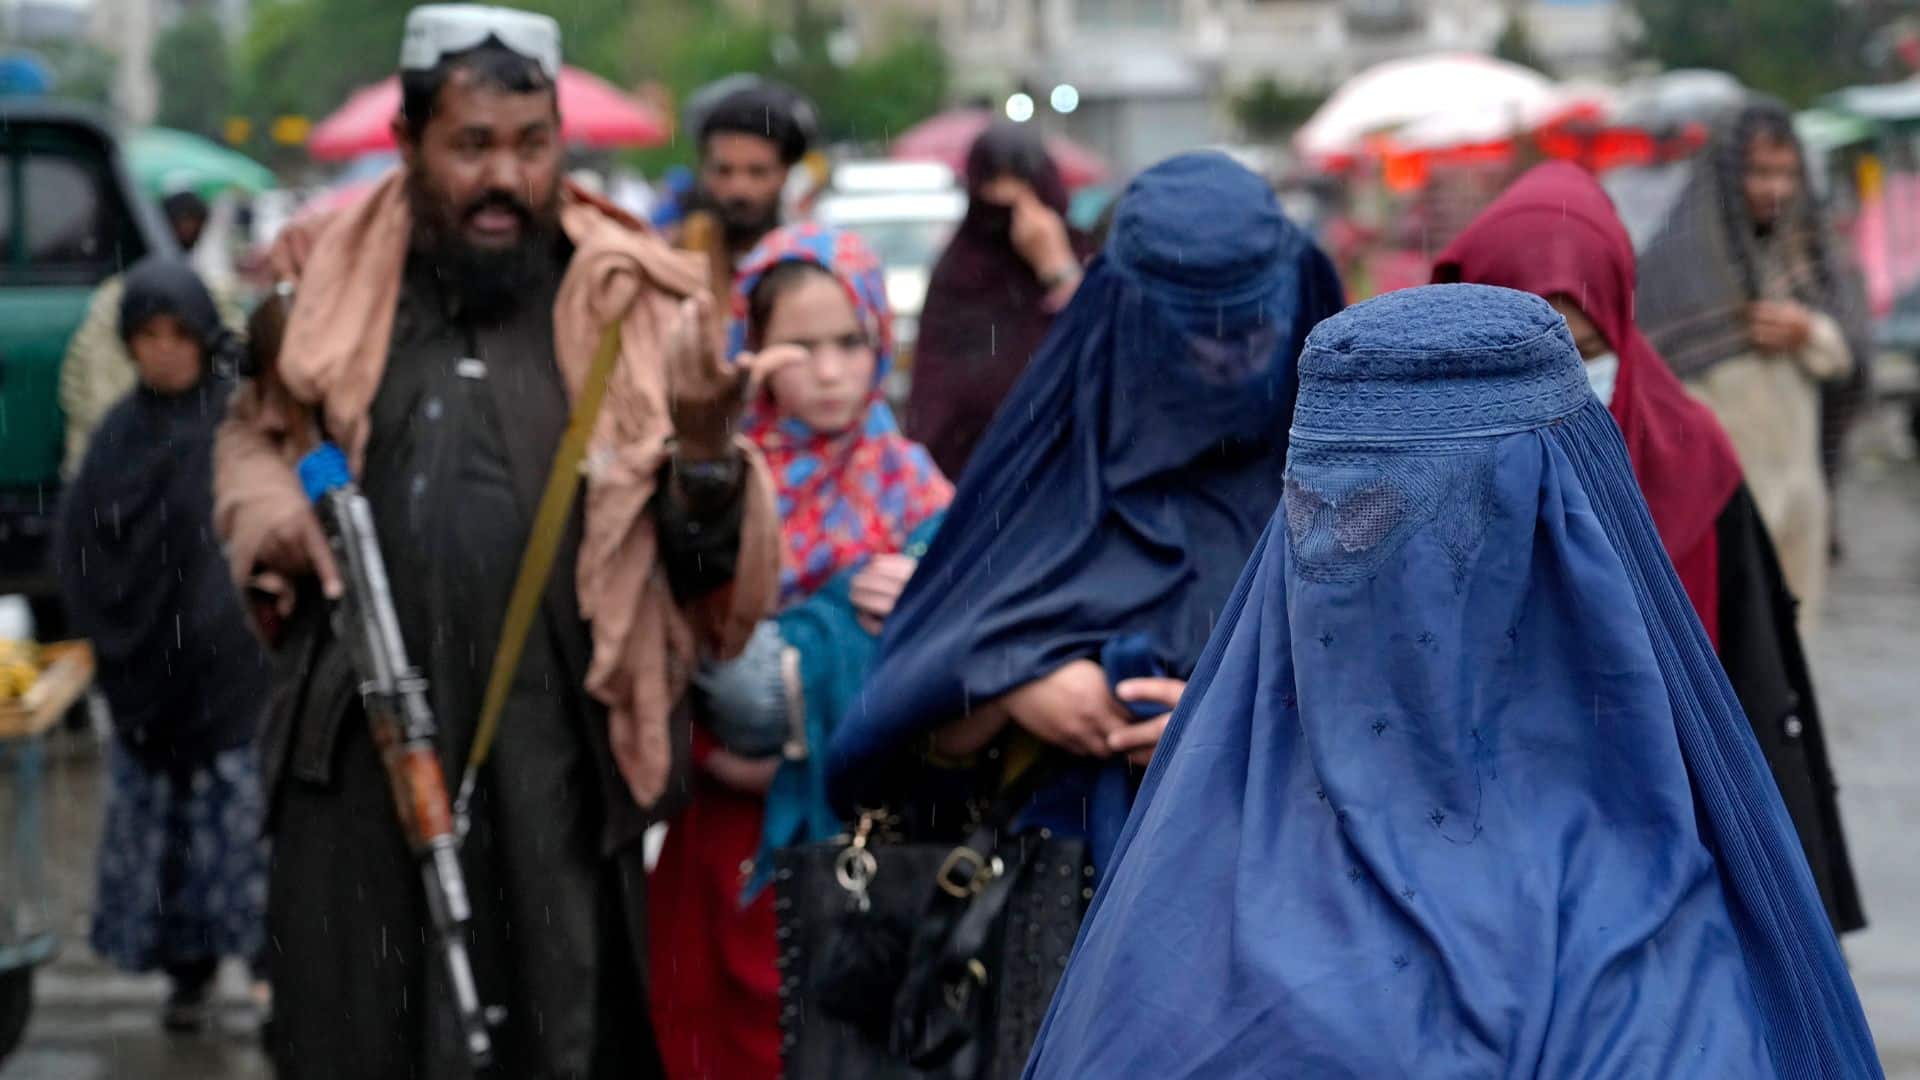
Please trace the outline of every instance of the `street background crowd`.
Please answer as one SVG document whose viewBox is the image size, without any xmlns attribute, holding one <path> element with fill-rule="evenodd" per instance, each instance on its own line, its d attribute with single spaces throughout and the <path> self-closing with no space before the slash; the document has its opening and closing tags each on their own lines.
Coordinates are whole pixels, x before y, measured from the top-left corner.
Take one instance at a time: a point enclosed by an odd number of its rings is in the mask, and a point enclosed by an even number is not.
<svg viewBox="0 0 1920 1080">
<path fill-rule="evenodd" d="M 528 519 L 577 382 L 512 369 L 510 358 L 552 350 L 561 373 L 603 296 L 574 275 L 592 257 L 639 268 L 661 291 L 626 329 L 624 364 L 664 363 L 679 443 L 662 443 L 635 498 L 658 497 L 658 579 L 616 616 L 586 611 L 564 555 L 508 699 L 523 726 L 607 725 L 610 739 L 507 736 L 481 813 L 482 889 L 553 873 L 546 851 L 596 842 L 622 854 L 559 871 L 564 945 L 482 956 L 482 973 L 517 972 L 513 1014 L 567 1018 L 507 1043 L 524 1060 L 606 1069 L 657 1051 L 671 1076 L 770 1076 L 793 1053 L 775 852 L 841 835 L 862 805 L 908 805 L 908 832 L 971 813 L 973 765 L 901 784 L 888 760 L 914 739 L 940 760 L 1018 753 L 1022 737 L 1078 756 L 1043 784 L 1026 818 L 1082 845 L 1030 855 L 1097 873 L 1116 853 L 1130 800 L 1226 596 L 1279 498 L 1263 473 L 1285 378 L 1234 404 L 1165 384 L 1156 357 L 1190 350 L 1211 379 L 1252 379 L 1341 306 L 1435 281 L 1508 286 L 1552 302 L 1619 429 L 1659 541 L 1757 737 L 1828 920 L 1840 933 L 1889 1072 L 1920 1068 L 1920 930 L 1903 911 L 1917 879 L 1898 838 L 1913 819 L 1902 647 L 1918 643 L 1914 451 L 1920 219 L 1920 29 L 1894 14 L 1849 7 L 1834 50 L 1793 64 L 1744 38 L 1792 30 L 1805 9 L 1743 12 L 1718 54 L 1699 45 L 1707 4 L 1639 4 L 1637 63 L 1550 62 L 1553 13 L 1507 12 L 1484 52 L 1419 50 L 1315 80 L 1279 71 L 1219 87 L 1198 121 L 1103 102 L 1101 83 L 1028 73 L 997 87 L 944 34 L 951 12 L 873 27 L 851 13 L 573 7 L 558 13 L 565 59 L 509 40 L 460 84 L 461 40 L 392 68 L 404 12 L 306 0 L 259 11 L 237 40 L 189 12 L 151 44 L 160 127 L 79 126 L 104 147 L 95 205 L 47 180 L 0 191 L 23 242 L 14 283 L 87 287 L 36 400 L 9 379 L 45 472 L 10 453 L 9 479 L 57 496 L 42 549 L 8 538 L 14 639 L 90 638 L 97 686 L 42 737 L 54 765 L 9 747 L 16 842 L 5 917 L 65 935 L 61 959 L 0 964 L 0 978 L 38 968 L 42 1018 L 3 1075 L 255 1075 L 261 1026 L 282 1075 L 329 1075 L 327 1043 L 382 1044 L 378 1029 L 342 1036 L 332 1003 L 369 990 L 355 978 L 276 980 L 270 939 L 302 973 L 342 935 L 408 922 L 404 898 L 365 903 L 365 881 L 412 881 L 371 742 L 350 711 L 337 747 L 297 735 L 351 696 L 317 694 L 277 736 L 263 704 L 284 656 L 320 600 L 289 571 L 326 568 L 258 483 L 278 442 L 243 459 L 225 418 L 278 441 L 283 407 L 259 377 L 282 362 L 364 466 L 409 635 L 451 715 L 473 712 L 528 525 L 420 533 L 423 522 Z M 502 124 L 486 93 L 554 92 L 552 207 L 491 198 L 499 179 L 427 155 L 446 84 L 475 94 L 475 123 Z M 88 94 L 85 46 L 64 43 L 7 57 L 13 115 L 59 117 L 54 101 Z M 736 417 L 705 430 L 675 395 L 708 376 L 696 326 L 719 324 L 746 382 Z M 1118 273 L 1165 285 L 1155 305 L 1258 291 L 1258 310 L 1196 305 L 1183 323 L 1140 316 Z M 514 262 L 435 263 L 379 239 L 417 235 L 486 253 L 488 234 L 513 237 Z M 110 265 L 93 236 L 117 198 L 155 257 Z M 607 1016 L 651 970 L 652 1039 L 609 1040 Z M 1128 435 L 1127 449 L 1043 437 L 1091 414 Z M 687 725 L 671 678 L 636 695 L 656 646 L 692 681 Z M 415 951 L 360 1005 L 372 1024 L 422 961 Z M 1197 424 L 1175 433 L 1112 403 L 1143 398 Z M 561 548 L 590 553 L 603 535 L 590 499 Z M 638 627 L 618 676 L 600 666 L 613 622 Z M 316 644 L 297 682 L 353 685 Z M 344 359 L 391 350 L 405 379 Z M 1018 1021 L 1036 1034 L 1056 970 Z M 387 1039 L 392 1063 L 444 1047 Z M 532 911 L 482 903 L 479 917 L 535 922 Z M 1077 923 L 1043 929 L 1063 964 Z M 8 958 L 50 936 L 16 930 Z M 258 830 L 271 812 L 275 880 Z"/>
</svg>

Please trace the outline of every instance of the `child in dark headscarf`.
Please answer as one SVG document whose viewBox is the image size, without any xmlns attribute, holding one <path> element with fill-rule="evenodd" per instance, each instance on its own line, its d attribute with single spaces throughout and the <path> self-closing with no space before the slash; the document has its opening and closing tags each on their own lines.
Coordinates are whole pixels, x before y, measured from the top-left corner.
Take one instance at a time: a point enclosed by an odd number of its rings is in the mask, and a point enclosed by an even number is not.
<svg viewBox="0 0 1920 1080">
<path fill-rule="evenodd" d="M 128 971 L 164 970 L 173 983 L 162 1019 L 170 1031 L 196 1031 L 209 1019 L 209 992 L 222 957 L 251 957 L 259 950 L 265 887 L 261 791 L 250 745 L 268 690 L 266 657 L 247 629 L 212 525 L 211 452 L 231 382 L 215 373 L 229 361 L 237 338 L 223 327 L 210 294 L 185 262 L 154 256 L 127 273 L 119 331 L 138 370 L 139 384 L 102 421 L 62 505 L 58 557 L 65 599 L 76 626 L 94 644 L 100 682 L 113 716 L 109 790 L 91 942 L 98 952 Z"/>
</svg>

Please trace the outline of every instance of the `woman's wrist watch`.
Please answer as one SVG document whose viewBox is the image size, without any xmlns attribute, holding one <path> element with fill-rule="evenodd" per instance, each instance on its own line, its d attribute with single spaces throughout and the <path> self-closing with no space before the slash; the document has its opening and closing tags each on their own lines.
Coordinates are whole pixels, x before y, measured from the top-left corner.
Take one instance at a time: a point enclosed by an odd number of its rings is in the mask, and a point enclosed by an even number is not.
<svg viewBox="0 0 1920 1080">
<path fill-rule="evenodd" d="M 1052 291 L 1078 279 L 1082 272 L 1077 262 L 1069 261 L 1052 271 L 1042 275 L 1039 280 L 1045 289 Z"/>
<path fill-rule="evenodd" d="M 746 461 L 737 449 L 731 447 L 720 457 L 694 457 L 681 454 L 679 445 L 675 445 L 669 461 L 669 487 L 681 503 L 691 508 L 708 508 L 726 503 L 736 496 L 742 484 L 746 470 Z"/>
</svg>

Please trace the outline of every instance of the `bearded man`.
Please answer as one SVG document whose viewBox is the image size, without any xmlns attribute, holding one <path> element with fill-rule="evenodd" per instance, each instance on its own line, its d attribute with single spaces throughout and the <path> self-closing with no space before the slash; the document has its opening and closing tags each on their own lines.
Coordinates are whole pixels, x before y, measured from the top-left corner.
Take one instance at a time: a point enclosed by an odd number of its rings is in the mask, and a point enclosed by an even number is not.
<svg viewBox="0 0 1920 1080">
<path fill-rule="evenodd" d="M 299 279 L 273 375 L 239 396 L 216 450 L 216 520 L 239 580 L 275 602 L 283 619 L 265 753 L 273 845 L 267 959 L 277 999 L 268 1041 L 280 1077 L 458 1077 L 471 1074 L 428 929 L 424 897 L 360 703 L 348 648 L 327 629 L 323 599 L 342 587 L 319 526 L 289 467 L 315 425 L 345 450 L 373 512 L 408 653 L 427 677 L 449 781 L 467 760 L 511 591 L 557 448 L 606 326 L 619 326 L 620 350 L 584 462 L 585 494 L 566 526 L 477 793 L 461 857 L 474 909 L 470 940 L 482 1000 L 504 1011 L 493 1031 L 498 1076 L 659 1076 L 644 994 L 644 831 L 674 790 L 687 677 L 702 657 L 734 653 L 771 602 L 778 536 L 762 462 L 730 432 L 747 379 L 723 365 L 703 268 L 609 205 L 562 182 L 559 27 L 545 16 L 469 5 L 432 5 L 410 13 L 401 58 L 402 109 L 393 124 L 404 165 L 362 203 L 280 246 L 276 266 Z"/>
<path fill-rule="evenodd" d="M 794 91 L 777 83 L 755 80 L 724 96 L 698 122 L 700 156 L 696 205 L 713 210 L 721 221 L 727 253 L 735 265 L 767 235 L 782 224 L 782 195 L 793 167 L 803 159 L 817 131 L 813 107 Z"/>
</svg>

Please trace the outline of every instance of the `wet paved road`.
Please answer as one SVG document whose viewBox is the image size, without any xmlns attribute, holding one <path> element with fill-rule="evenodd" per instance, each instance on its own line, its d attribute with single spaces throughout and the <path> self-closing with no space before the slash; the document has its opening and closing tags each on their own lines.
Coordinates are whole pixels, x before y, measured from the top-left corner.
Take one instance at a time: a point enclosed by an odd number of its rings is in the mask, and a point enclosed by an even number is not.
<svg viewBox="0 0 1920 1080">
<path fill-rule="evenodd" d="M 223 970 L 220 989 L 225 1007 L 208 1034 L 187 1038 L 171 1038 L 159 1029 L 158 1011 L 165 992 L 164 978 L 125 975 L 105 965 L 87 946 L 87 915 L 92 895 L 93 856 L 100 832 L 103 763 L 90 733 L 61 732 L 55 738 L 47 785 L 48 872 L 57 910 L 64 913 L 61 955 L 36 976 L 36 1003 L 24 1046 L 0 1069 L 0 1080 L 267 1080 L 272 1074 L 258 1048 L 258 1038 L 246 997 L 243 970 Z"/>
<path fill-rule="evenodd" d="M 1859 465 L 1846 491 L 1848 557 L 1833 577 L 1826 621 L 1813 653 L 1851 844 L 1873 926 L 1847 940 L 1847 950 L 1891 1077 L 1920 1080 L 1920 603 L 1920 465 L 1875 458 Z M 68 918 L 65 951 L 41 976 L 40 997 L 25 1047 L 0 1070 L 0 1080 L 253 1080 L 270 1075 L 251 1032 L 239 971 L 224 973 L 227 1010 L 217 1031 L 196 1038 L 170 1039 L 159 1032 L 156 1016 L 163 989 L 159 980 L 122 976 L 103 967 L 85 947 L 85 905 L 89 902 L 92 852 L 98 833 L 98 761 L 81 746 L 52 775 L 49 825 L 55 887 Z"/>
<path fill-rule="evenodd" d="M 1847 954 L 1890 1076 L 1920 1080 L 1920 466 L 1864 463 L 1845 492 L 1847 559 L 1834 572 L 1824 625 L 1813 649 L 1816 682 L 1841 791 L 1842 811 L 1870 922 L 1868 929 L 1845 940 Z"/>
</svg>

